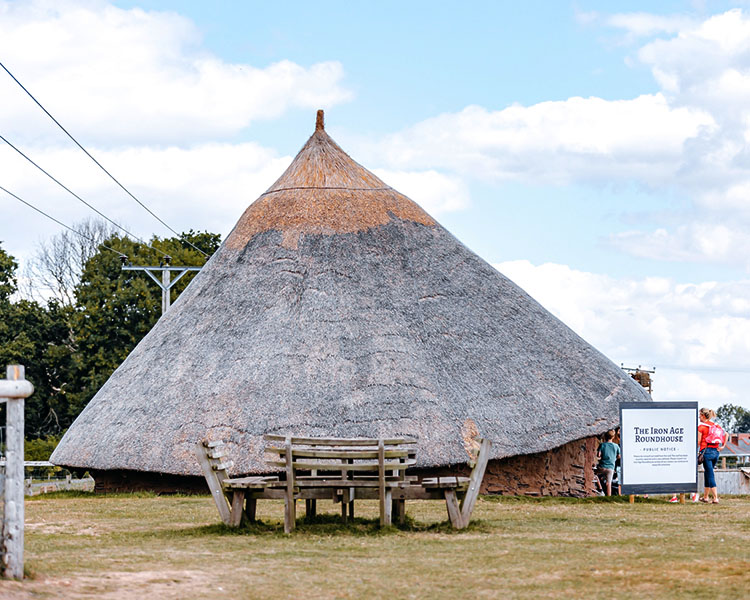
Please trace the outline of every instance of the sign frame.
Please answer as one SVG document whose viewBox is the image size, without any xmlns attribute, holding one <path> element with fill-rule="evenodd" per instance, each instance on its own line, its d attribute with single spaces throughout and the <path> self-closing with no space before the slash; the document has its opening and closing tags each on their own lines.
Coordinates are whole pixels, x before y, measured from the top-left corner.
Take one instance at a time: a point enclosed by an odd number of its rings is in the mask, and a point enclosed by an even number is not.
<svg viewBox="0 0 750 600">
<path fill-rule="evenodd" d="M 621 491 L 622 495 L 651 494 L 690 493 L 698 491 L 697 452 L 698 402 L 623 402 L 619 404 L 620 421 L 621 481 Z M 696 444 L 689 456 L 689 460 L 692 465 L 693 480 L 668 483 L 639 483 L 627 484 L 626 469 L 626 453 L 631 451 L 631 442 L 625 434 L 623 427 L 623 411 L 634 410 L 663 410 L 668 409 L 693 410 L 695 415 L 694 430 L 696 434 Z"/>
</svg>

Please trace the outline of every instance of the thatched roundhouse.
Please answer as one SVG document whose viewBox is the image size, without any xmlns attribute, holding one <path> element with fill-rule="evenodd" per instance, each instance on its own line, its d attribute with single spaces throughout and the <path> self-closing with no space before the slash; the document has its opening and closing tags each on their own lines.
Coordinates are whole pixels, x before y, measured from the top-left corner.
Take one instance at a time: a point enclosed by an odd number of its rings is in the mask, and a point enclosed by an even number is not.
<svg viewBox="0 0 750 600">
<path fill-rule="evenodd" d="M 100 489 L 183 489 L 202 484 L 192 446 L 203 437 L 227 439 L 237 474 L 265 472 L 262 435 L 269 432 L 319 436 L 413 436 L 418 438 L 418 466 L 423 470 L 459 470 L 465 465 L 470 437 L 478 431 L 495 442 L 484 489 L 495 492 L 582 495 L 591 490 L 594 437 L 616 423 L 618 402 L 651 400 L 638 384 L 505 277 L 463 245 L 416 204 L 352 160 L 324 131 L 321 111 L 315 131 L 280 179 L 247 209 L 227 239 L 186 290 L 109 379 L 70 428 L 51 458 L 55 464 L 91 470 Z"/>
</svg>

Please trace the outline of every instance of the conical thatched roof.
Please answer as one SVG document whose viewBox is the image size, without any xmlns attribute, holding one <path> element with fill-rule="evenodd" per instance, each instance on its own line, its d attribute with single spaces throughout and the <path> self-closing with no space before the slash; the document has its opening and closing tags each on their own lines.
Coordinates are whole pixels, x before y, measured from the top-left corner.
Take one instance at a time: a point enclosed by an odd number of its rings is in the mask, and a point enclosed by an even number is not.
<svg viewBox="0 0 750 600">
<path fill-rule="evenodd" d="M 342 437 L 411 435 L 419 439 L 418 462 L 425 467 L 466 462 L 465 439 L 477 430 L 494 441 L 493 458 L 544 451 L 603 431 L 617 422 L 617 402 L 650 400 L 639 385 L 495 269 L 470 251 L 419 207 L 351 159 L 324 131 L 320 113 L 316 130 L 281 178 L 247 209 L 224 243 L 177 301 L 109 379 L 67 432 L 51 459 L 55 464 L 101 470 L 130 470 L 193 475 L 201 473 L 191 451 L 196 441 L 205 436 L 230 440 L 236 473 L 264 471 L 262 434 L 270 432 Z"/>
</svg>

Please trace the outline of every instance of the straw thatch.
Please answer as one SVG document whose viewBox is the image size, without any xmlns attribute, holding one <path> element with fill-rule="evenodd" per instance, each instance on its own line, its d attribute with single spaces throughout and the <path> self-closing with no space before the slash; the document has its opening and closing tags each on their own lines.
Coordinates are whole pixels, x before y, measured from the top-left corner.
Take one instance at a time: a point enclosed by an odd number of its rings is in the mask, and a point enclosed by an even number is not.
<svg viewBox="0 0 750 600">
<path fill-rule="evenodd" d="M 261 435 L 268 432 L 326 436 L 412 436 L 419 439 L 418 460 L 422 468 L 465 463 L 467 440 L 477 431 L 493 440 L 493 458 L 543 452 L 601 432 L 616 423 L 618 401 L 649 401 L 641 387 L 519 288 L 459 242 L 418 206 L 353 161 L 324 131 L 321 117 L 315 132 L 280 179 L 246 210 L 233 231 L 188 288 L 105 384 L 68 431 L 51 459 L 57 464 L 103 471 L 122 470 L 189 475 L 200 474 L 191 448 L 203 436 L 229 440 L 236 473 L 264 472 Z"/>
</svg>

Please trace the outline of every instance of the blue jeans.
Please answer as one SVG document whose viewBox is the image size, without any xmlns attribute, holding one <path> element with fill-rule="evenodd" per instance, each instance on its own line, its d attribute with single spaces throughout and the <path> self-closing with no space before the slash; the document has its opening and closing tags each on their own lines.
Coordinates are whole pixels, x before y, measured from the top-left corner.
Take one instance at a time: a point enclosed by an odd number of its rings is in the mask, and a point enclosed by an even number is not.
<svg viewBox="0 0 750 600">
<path fill-rule="evenodd" d="M 714 470 L 719 457 L 719 452 L 717 448 L 707 447 L 704 451 L 704 460 L 703 464 L 704 468 L 704 486 L 707 488 L 712 488 L 716 487 L 716 483 L 714 474 Z"/>
</svg>

